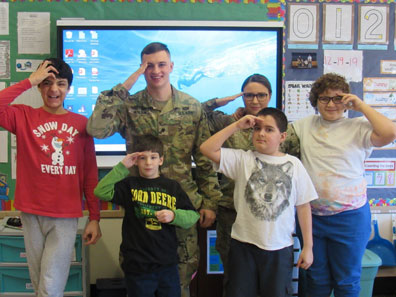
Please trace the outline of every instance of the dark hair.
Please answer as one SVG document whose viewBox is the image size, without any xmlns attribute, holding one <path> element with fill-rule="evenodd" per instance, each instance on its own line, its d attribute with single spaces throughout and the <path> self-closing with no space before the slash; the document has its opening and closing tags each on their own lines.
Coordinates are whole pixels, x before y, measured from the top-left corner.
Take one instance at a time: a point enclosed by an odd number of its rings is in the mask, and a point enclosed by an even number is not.
<svg viewBox="0 0 396 297">
<path fill-rule="evenodd" d="M 267 88 L 271 96 L 272 94 L 272 90 L 271 85 L 268 79 L 264 75 L 258 74 L 256 74 L 258 73 L 251 75 L 245 79 L 245 80 L 242 85 L 241 89 L 242 93 L 247 84 L 251 83 L 252 82 L 256 82 L 261 84 Z"/>
<path fill-rule="evenodd" d="M 259 111 L 260 112 L 256 115 L 259 116 L 271 116 L 273 117 L 275 121 L 277 126 L 281 133 L 286 132 L 288 124 L 288 121 L 286 115 L 279 109 L 270 107 L 266 107 Z"/>
<path fill-rule="evenodd" d="M 350 89 L 349 85 L 344 77 L 338 74 L 334 73 L 328 73 L 323 75 L 316 80 L 312 86 L 310 91 L 309 98 L 310 102 L 313 107 L 316 107 L 319 95 L 330 89 L 333 90 L 340 90 L 345 93 L 350 93 Z"/>
<path fill-rule="evenodd" d="M 161 51 L 165 51 L 170 57 L 170 52 L 167 46 L 167 45 L 164 44 L 159 42 L 153 42 L 145 46 L 141 53 L 141 60 L 143 57 L 143 55 L 147 55 L 156 53 Z"/>
<path fill-rule="evenodd" d="M 70 87 L 72 83 L 73 79 L 73 73 L 71 67 L 65 62 L 62 59 L 58 58 L 47 58 L 43 61 L 50 61 L 51 63 L 50 65 L 54 67 L 58 72 L 58 73 L 53 72 L 57 78 L 60 78 L 67 79 L 68 83 L 68 87 Z"/>
<path fill-rule="evenodd" d="M 143 135 L 135 138 L 135 141 L 133 147 L 133 152 L 142 152 L 146 151 L 157 152 L 161 158 L 163 155 L 163 144 L 161 140 L 155 136 L 151 135 Z"/>
</svg>

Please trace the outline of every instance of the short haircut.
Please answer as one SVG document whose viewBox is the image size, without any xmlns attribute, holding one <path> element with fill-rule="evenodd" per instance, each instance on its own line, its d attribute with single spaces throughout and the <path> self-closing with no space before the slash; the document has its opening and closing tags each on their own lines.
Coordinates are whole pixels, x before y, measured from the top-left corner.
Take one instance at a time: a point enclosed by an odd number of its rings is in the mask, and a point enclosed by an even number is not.
<svg viewBox="0 0 396 297">
<path fill-rule="evenodd" d="M 271 95 L 272 95 L 272 88 L 270 83 L 268 79 L 264 75 L 258 74 L 257 73 L 252 75 L 251 75 L 245 79 L 245 80 L 242 85 L 241 90 L 243 92 L 245 87 L 250 83 L 253 82 L 259 83 L 266 87 Z"/>
<path fill-rule="evenodd" d="M 257 113 L 258 118 L 260 116 L 271 116 L 273 117 L 275 121 L 277 126 L 281 133 L 286 132 L 288 124 L 288 121 L 286 116 L 283 111 L 282 111 L 279 109 L 270 107 L 266 107 L 259 111 L 258 115 Z"/>
<path fill-rule="evenodd" d="M 164 44 L 159 42 L 153 42 L 145 46 L 141 53 L 141 59 L 143 59 L 143 55 L 147 55 L 156 53 L 161 51 L 165 51 L 169 56 L 170 58 L 170 52 L 167 46 L 167 45 Z"/>
<path fill-rule="evenodd" d="M 161 158 L 163 155 L 163 144 L 161 140 L 157 137 L 152 135 L 143 135 L 135 138 L 135 141 L 133 147 L 133 152 L 140 152 L 149 151 L 158 153 Z"/>
<path fill-rule="evenodd" d="M 50 72 L 54 73 L 56 78 L 58 78 L 67 79 L 68 83 L 68 87 L 70 87 L 72 83 L 73 79 L 73 73 L 71 67 L 65 62 L 62 59 L 58 58 L 47 58 L 43 61 L 50 61 L 51 63 L 50 65 L 54 67 L 58 72 L 59 73 L 56 73 L 52 71 Z"/>
<path fill-rule="evenodd" d="M 333 90 L 340 90 L 345 93 L 350 93 L 350 89 L 349 85 L 344 77 L 338 74 L 334 73 L 328 73 L 323 75 L 316 80 L 312 86 L 310 91 L 309 98 L 310 102 L 313 107 L 317 106 L 319 95 L 325 92 L 330 89 Z"/>
</svg>

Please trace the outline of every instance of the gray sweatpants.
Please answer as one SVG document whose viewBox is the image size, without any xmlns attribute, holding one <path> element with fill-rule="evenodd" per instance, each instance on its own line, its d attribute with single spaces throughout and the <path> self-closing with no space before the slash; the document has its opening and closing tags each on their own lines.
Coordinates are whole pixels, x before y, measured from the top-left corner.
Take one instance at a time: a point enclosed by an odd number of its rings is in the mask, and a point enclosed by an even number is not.
<svg viewBox="0 0 396 297">
<path fill-rule="evenodd" d="M 64 290 L 68 277 L 73 250 L 76 238 L 78 218 L 56 218 L 34 215 L 26 213 L 21 213 L 24 234 L 24 238 L 30 277 L 37 297 L 63 297 Z"/>
</svg>

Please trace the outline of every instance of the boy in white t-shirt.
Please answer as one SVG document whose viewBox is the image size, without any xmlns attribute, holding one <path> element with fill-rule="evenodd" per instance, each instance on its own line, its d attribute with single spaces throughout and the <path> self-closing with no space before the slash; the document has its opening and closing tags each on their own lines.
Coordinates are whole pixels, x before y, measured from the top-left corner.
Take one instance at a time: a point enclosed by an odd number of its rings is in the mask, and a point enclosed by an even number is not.
<svg viewBox="0 0 396 297">
<path fill-rule="evenodd" d="M 291 296 L 292 292 L 293 244 L 292 234 L 295 228 L 295 206 L 303 236 L 304 245 L 296 266 L 306 269 L 313 263 L 312 242 L 312 231 L 310 201 L 316 199 L 317 195 L 311 180 L 300 161 L 295 157 L 279 152 L 279 146 L 286 139 L 287 119 L 283 112 L 274 108 L 264 108 L 256 116 L 248 115 L 228 126 L 205 141 L 200 147 L 203 154 L 216 163 L 218 172 L 224 174 L 235 181 L 234 201 L 237 212 L 237 217 L 232 229 L 232 239 L 229 256 L 230 278 L 227 287 L 227 297 L 252 297 L 261 296 L 276 297 Z M 241 129 L 246 129 L 254 127 L 252 140 L 256 151 L 246 151 L 234 149 L 220 148 L 223 144 L 232 134 Z"/>
</svg>

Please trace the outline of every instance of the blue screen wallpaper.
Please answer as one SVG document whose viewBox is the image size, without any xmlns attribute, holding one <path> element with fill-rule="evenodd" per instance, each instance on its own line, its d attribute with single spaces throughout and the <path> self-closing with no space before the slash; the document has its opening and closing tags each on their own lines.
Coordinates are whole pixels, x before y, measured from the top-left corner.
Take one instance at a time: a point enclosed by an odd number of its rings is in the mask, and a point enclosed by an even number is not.
<svg viewBox="0 0 396 297">
<path fill-rule="evenodd" d="M 125 81 L 127 77 L 137 70 L 140 65 L 140 52 L 150 42 L 158 41 L 167 44 L 171 54 L 171 59 L 174 63 L 174 68 L 171 74 L 171 83 L 178 89 L 191 95 L 202 102 L 215 97 L 223 97 L 238 93 L 245 78 L 254 73 L 264 74 L 270 80 L 273 91 L 270 106 L 276 107 L 278 77 L 281 70 L 279 57 L 281 42 L 277 39 L 282 38 L 275 28 L 259 29 L 248 28 L 240 29 L 236 28 L 185 29 L 138 29 L 102 28 L 98 27 L 88 29 L 66 28 L 62 29 L 62 49 L 63 59 L 72 67 L 74 75 L 72 87 L 65 101 L 65 109 L 90 117 L 100 92 L 110 89 L 117 84 Z M 125 151 L 125 140 L 118 134 L 106 139 L 95 139 L 96 152 L 105 151 Z M 232 113 L 239 107 L 244 105 L 241 97 L 233 102 L 219 109 L 228 114 Z M 131 90 L 132 94 L 146 87 L 144 77 L 140 77 Z"/>
</svg>

